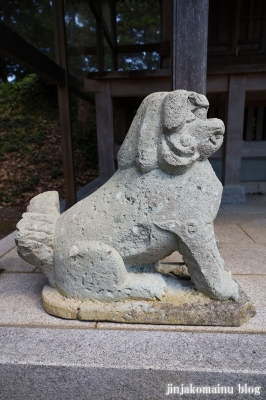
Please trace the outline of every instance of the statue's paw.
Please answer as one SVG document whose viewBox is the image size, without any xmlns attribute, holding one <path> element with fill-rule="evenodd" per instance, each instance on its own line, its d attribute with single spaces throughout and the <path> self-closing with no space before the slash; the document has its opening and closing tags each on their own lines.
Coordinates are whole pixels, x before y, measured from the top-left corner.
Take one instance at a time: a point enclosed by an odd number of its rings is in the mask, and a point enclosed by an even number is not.
<svg viewBox="0 0 266 400">
<path fill-rule="evenodd" d="M 160 300 L 165 294 L 165 290 L 167 285 L 165 280 L 161 274 L 151 273 L 143 273 L 139 274 L 135 273 L 129 273 L 127 281 L 121 285 L 120 292 L 133 299 Z"/>
<path fill-rule="evenodd" d="M 210 297 L 216 300 L 226 300 L 230 299 L 236 301 L 238 300 L 239 294 L 239 290 L 237 282 L 233 280 L 230 273 L 226 273 L 226 275 L 227 275 L 225 279 L 220 281 L 217 280 L 217 283 L 206 289 L 208 290 L 201 290 L 203 291 Z"/>
<path fill-rule="evenodd" d="M 237 301 L 239 296 L 239 288 L 237 282 L 232 279 L 231 278 L 230 284 L 225 284 L 222 291 L 221 295 L 225 298 L 223 299 L 231 299 L 235 301 Z"/>
</svg>

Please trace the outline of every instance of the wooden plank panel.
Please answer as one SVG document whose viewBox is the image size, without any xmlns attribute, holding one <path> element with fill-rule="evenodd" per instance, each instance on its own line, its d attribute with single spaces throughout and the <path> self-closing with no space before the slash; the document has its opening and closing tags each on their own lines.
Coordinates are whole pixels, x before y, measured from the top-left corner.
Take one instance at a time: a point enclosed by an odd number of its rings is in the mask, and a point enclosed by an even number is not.
<svg viewBox="0 0 266 400">
<path fill-rule="evenodd" d="M 83 91 L 86 92 L 96 93 L 101 91 L 101 85 L 98 81 L 91 79 L 85 79 L 83 82 Z"/>
<path fill-rule="evenodd" d="M 215 118 L 215 108 L 214 107 L 210 107 L 208 111 L 208 118 Z"/>
<path fill-rule="evenodd" d="M 246 91 L 265 91 L 266 89 L 266 73 L 258 73 L 256 74 L 248 74 L 247 76 Z"/>
<path fill-rule="evenodd" d="M 111 88 L 111 95 L 114 97 L 144 97 L 154 92 L 167 91 L 171 91 L 171 83 L 169 77 L 164 77 L 166 78 L 148 79 L 147 80 L 141 79 L 137 80 L 133 79 L 123 80 L 113 80 L 110 82 Z"/>
<path fill-rule="evenodd" d="M 129 79 L 127 78 L 136 79 L 145 79 L 163 77 L 170 77 L 171 73 L 170 69 L 159 69 L 157 70 L 142 70 L 120 71 L 115 71 L 93 72 L 88 72 L 87 74 L 87 78 L 92 79 L 106 80 L 113 79 Z"/>
<path fill-rule="evenodd" d="M 110 82 L 102 82 L 102 90 L 100 93 L 96 93 L 95 97 L 96 103 L 97 134 L 99 173 L 100 183 L 103 184 L 113 175 L 115 171 L 115 167 L 113 155 L 114 134 L 113 113 L 113 108 L 110 90 Z"/>
<path fill-rule="evenodd" d="M 107 72 L 95 75 L 94 79 L 84 79 L 84 92 L 90 92 L 95 93 L 101 90 L 100 82 L 111 80 L 111 95 L 116 97 L 145 96 L 156 91 L 170 91 L 171 87 L 169 70 L 158 70 L 157 73 L 150 71 L 135 71 L 123 73 L 119 72 Z M 229 75 L 209 75 L 207 78 L 207 93 L 222 93 L 228 91 L 229 83 Z M 255 77 L 253 73 L 249 75 L 247 75 L 247 91 L 266 91 L 266 74 L 259 74 Z"/>
<path fill-rule="evenodd" d="M 115 142 L 118 143 L 122 143 L 126 135 L 127 131 L 127 118 L 126 114 L 127 114 L 126 110 L 116 103 L 115 106 Z"/>
<path fill-rule="evenodd" d="M 241 158 L 242 154 L 242 142 L 244 118 L 245 97 L 246 85 L 246 75 L 230 75 L 227 113 L 227 119 L 226 128 L 227 130 L 225 138 L 225 154 L 223 166 L 223 185 L 230 186 L 239 185 L 240 181 Z"/>
<path fill-rule="evenodd" d="M 106 73 L 103 79 L 84 79 L 83 92 L 99 93 L 101 89 L 100 81 L 111 80 L 111 92 L 112 96 L 119 97 L 140 96 L 144 95 L 144 96 L 156 91 L 170 91 L 171 89 L 170 75 L 163 75 L 151 76 L 147 75 L 145 79 L 141 76 L 131 77 L 121 77 L 111 73 L 109 77 Z M 227 75 L 221 76 L 211 76 L 207 77 L 207 93 L 220 93 L 228 91 L 228 84 L 229 78 Z"/>
<path fill-rule="evenodd" d="M 253 125 L 254 111 L 254 107 L 248 107 L 247 116 L 247 122 L 246 141 L 252 141 L 253 131 Z"/>
<path fill-rule="evenodd" d="M 257 110 L 256 126 L 256 130 L 255 139 L 257 141 L 261 141 L 263 136 L 263 124 L 264 112 L 264 108 L 263 106 L 259 106 Z"/>
<path fill-rule="evenodd" d="M 219 108 L 218 118 L 221 119 L 225 124 L 226 120 L 226 112 L 225 108 Z"/>
<path fill-rule="evenodd" d="M 224 150 L 224 146 L 222 145 L 216 152 L 211 155 L 210 159 L 215 158 L 222 158 L 223 156 Z"/>
<path fill-rule="evenodd" d="M 242 144 L 242 157 L 266 157 L 266 141 L 255 141 L 249 142 L 243 141 Z"/>
<path fill-rule="evenodd" d="M 117 155 L 120 149 L 121 145 L 117 143 L 114 143 L 113 152 L 114 159 L 117 160 Z"/>
<path fill-rule="evenodd" d="M 227 92 L 228 90 L 229 80 L 229 76 L 227 75 L 210 75 L 208 76 L 207 77 L 207 93 L 218 93 Z"/>
</svg>

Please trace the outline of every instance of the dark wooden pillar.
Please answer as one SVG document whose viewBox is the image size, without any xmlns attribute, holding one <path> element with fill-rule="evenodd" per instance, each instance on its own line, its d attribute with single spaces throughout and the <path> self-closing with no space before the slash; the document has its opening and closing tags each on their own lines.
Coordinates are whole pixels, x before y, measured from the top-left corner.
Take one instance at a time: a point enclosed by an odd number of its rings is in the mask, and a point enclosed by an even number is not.
<svg viewBox="0 0 266 400">
<path fill-rule="evenodd" d="M 164 68 L 171 68 L 170 45 L 172 38 L 172 23 L 173 17 L 172 19 L 173 11 L 173 0 L 162 0 L 161 3 L 161 53 L 161 67 Z"/>
<path fill-rule="evenodd" d="M 70 112 L 69 90 L 68 79 L 68 71 L 67 60 L 66 43 L 63 0 L 53 0 L 52 6 L 53 6 L 54 27 L 55 49 L 57 63 L 65 70 L 65 86 L 57 86 L 58 90 L 58 98 L 60 122 L 62 141 L 63 169 L 65 186 L 66 208 L 71 207 L 76 201 L 75 179 L 74 168 L 74 163 L 72 141 L 72 136 Z"/>
<path fill-rule="evenodd" d="M 127 111 L 122 107 L 118 104 L 116 104 L 115 107 L 115 143 L 121 144 L 125 138 L 127 131 Z"/>
<path fill-rule="evenodd" d="M 224 186 L 223 203 L 226 204 L 243 204 L 245 201 L 245 194 L 244 187 L 240 186 L 241 161 L 242 155 L 242 147 L 245 103 L 246 81 L 246 75 L 230 75 L 229 86 L 227 109 L 226 134 L 225 137 L 223 171 L 223 182 Z"/>
<path fill-rule="evenodd" d="M 206 94 L 207 53 L 208 19 L 208 0 L 173 0 L 173 29 L 172 52 L 172 90 L 183 89 L 197 92 L 202 94 Z"/>
<path fill-rule="evenodd" d="M 96 106 L 97 132 L 98 152 L 99 171 L 100 185 L 104 184 L 115 172 L 115 168 L 113 152 L 114 144 L 114 130 L 113 113 L 113 109 L 112 100 L 110 92 L 110 84 L 108 81 L 102 83 L 102 91 L 95 94 Z"/>
</svg>

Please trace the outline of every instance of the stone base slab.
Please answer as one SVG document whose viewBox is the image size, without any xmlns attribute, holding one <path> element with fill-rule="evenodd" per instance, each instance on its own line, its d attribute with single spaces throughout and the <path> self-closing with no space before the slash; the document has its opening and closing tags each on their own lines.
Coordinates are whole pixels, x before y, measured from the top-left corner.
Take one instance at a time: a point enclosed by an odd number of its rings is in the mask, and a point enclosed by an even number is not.
<svg viewBox="0 0 266 400">
<path fill-rule="evenodd" d="M 189 281 L 179 279 L 177 285 L 166 293 L 162 300 L 123 300 L 115 302 L 96 302 L 85 300 L 70 299 L 63 296 L 56 290 L 47 285 L 43 288 L 42 294 L 43 306 L 47 313 L 59 317 L 67 319 L 77 319 L 87 321 L 107 321 L 125 323 L 152 324 L 187 325 L 240 326 L 256 314 L 256 308 L 241 287 L 239 287 L 239 299 L 237 302 L 232 300 L 222 301 L 213 300 L 194 289 L 193 284 Z"/>
</svg>

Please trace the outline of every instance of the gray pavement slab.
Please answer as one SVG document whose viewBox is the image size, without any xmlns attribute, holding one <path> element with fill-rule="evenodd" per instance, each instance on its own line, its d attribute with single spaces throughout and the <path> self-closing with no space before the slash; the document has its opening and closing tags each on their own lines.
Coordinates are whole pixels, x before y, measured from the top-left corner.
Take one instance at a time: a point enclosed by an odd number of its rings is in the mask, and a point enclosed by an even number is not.
<svg viewBox="0 0 266 400">
<path fill-rule="evenodd" d="M 250 213 L 228 213 L 220 209 L 214 222 L 214 227 L 218 224 L 236 224 L 247 223 L 257 221 L 262 219 L 266 220 L 266 212 Z"/>
<path fill-rule="evenodd" d="M 184 394 L 180 397 L 191 400 L 195 399 L 222 400 L 235 399 L 239 400 L 252 399 L 265 400 L 265 375 L 247 372 L 220 372 L 163 370 L 156 368 L 126 369 L 118 368 L 100 368 L 84 366 L 73 366 L 35 365 L 27 364 L 23 365 L 7 364 L 0 364 L 0 388 L 3 400 L 107 400 L 157 400 L 171 398 L 179 398 L 179 394 L 166 395 L 170 382 L 175 387 L 181 387 L 187 385 L 192 388 L 194 394 Z M 230 394 L 196 394 L 195 390 L 209 387 L 220 388 L 220 393 L 229 387 Z M 257 394 L 246 395 L 242 393 L 246 390 L 252 390 Z"/>
<path fill-rule="evenodd" d="M 0 241 L 0 257 L 1 257 L 9 251 L 16 246 L 15 241 L 16 231 L 13 232 L 1 240 Z"/>
<path fill-rule="evenodd" d="M 211 395 L 205 396 L 211 399 L 246 398 L 239 394 L 238 385 L 260 388 L 260 394 L 256 398 L 265 400 L 266 368 L 266 358 L 260 356 L 266 352 L 266 335 L 257 335 L 213 333 L 130 331 L 112 330 L 114 331 L 65 329 L 0 328 L 0 383 L 2 399 L 14 400 L 19 399 L 85 399 L 157 399 L 166 398 L 167 387 L 170 382 L 174 385 L 229 386 L 234 388 L 234 395 Z M 191 399 L 195 396 L 189 395 L 184 397 Z"/>
<path fill-rule="evenodd" d="M 254 204 L 240 205 L 234 206 L 229 205 L 225 205 L 221 206 L 222 210 L 229 214 L 248 214 L 252 215 L 261 214 L 265 215 L 265 206 L 263 203 L 259 202 L 254 202 Z"/>
<path fill-rule="evenodd" d="M 215 225 L 215 233 L 219 240 L 219 243 L 252 243 L 253 241 L 250 236 L 248 236 L 246 232 L 241 229 L 241 227 L 236 224 L 229 223 L 225 224 L 218 223 L 216 224 Z"/>
<path fill-rule="evenodd" d="M 4 269 L 6 273 L 7 272 L 33 272 L 36 268 L 36 267 L 29 264 L 20 258 L 17 253 L 16 246 L 2 257 L 0 259 L 0 269 Z"/>
<path fill-rule="evenodd" d="M 36 365 L 61 365 L 90 366 L 96 368 L 116 368 L 143 369 L 150 368 L 168 370 L 191 370 L 215 372 L 235 372 L 266 373 L 266 357 L 261 357 L 261 353 L 266 353 L 266 336 L 259 334 L 254 335 L 221 333 L 208 333 L 178 332 L 111 330 L 107 331 L 95 329 L 88 330 L 68 329 L 52 329 L 1 327 L 0 332 L 0 363 L 11 363 L 21 364 L 30 363 Z"/>
<path fill-rule="evenodd" d="M 225 268 L 229 269 L 233 274 L 244 275 L 259 275 L 263 274 L 266 275 L 266 245 L 262 245 L 254 243 L 237 243 L 237 247 L 235 243 L 221 243 L 219 247 L 219 251 L 221 255 L 225 262 Z"/>
<path fill-rule="evenodd" d="M 47 280 L 43 274 L 38 274 L 26 273 L 22 274 L 14 273 L 4 273 L 0 275 L 0 326 L 28 326 L 37 327 L 35 326 L 48 327 L 52 326 L 55 327 L 62 326 L 66 328 L 71 327 L 79 327 L 89 329 L 94 327 L 95 323 L 85 322 L 83 326 L 81 321 L 71 321 L 65 320 L 48 315 L 44 310 L 42 305 L 41 294 L 43 287 L 47 284 Z"/>
<path fill-rule="evenodd" d="M 239 225 L 244 232 L 255 242 L 257 243 L 266 245 L 266 218 L 264 218 L 259 221 L 245 222 L 240 223 Z"/>
</svg>

